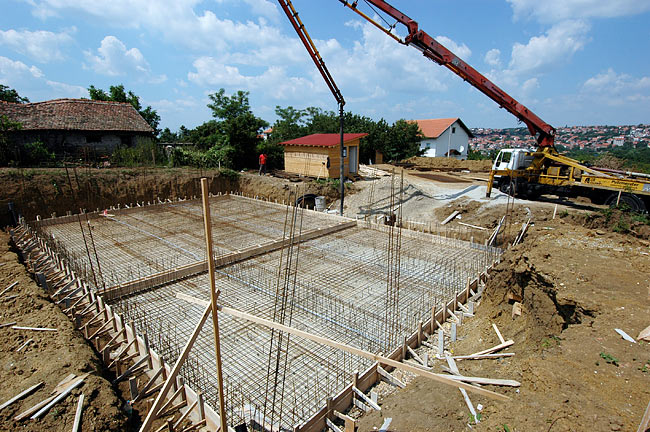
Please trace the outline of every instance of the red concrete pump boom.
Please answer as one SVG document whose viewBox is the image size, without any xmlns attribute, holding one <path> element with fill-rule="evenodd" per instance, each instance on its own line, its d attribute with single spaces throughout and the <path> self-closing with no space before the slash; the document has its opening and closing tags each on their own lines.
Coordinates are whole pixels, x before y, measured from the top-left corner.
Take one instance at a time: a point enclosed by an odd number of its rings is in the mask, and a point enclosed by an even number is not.
<svg viewBox="0 0 650 432">
<path fill-rule="evenodd" d="M 298 13 L 293 6 L 290 0 L 278 0 L 278 2 L 288 18 L 323 78 L 341 109 L 345 105 L 345 101 L 340 91 L 315 45 L 300 18 Z"/>
<path fill-rule="evenodd" d="M 412 46 L 421 51 L 425 57 L 449 69 L 479 90 L 526 124 L 531 134 L 536 137 L 539 147 L 550 149 L 554 152 L 554 145 L 555 129 L 541 119 L 531 111 L 508 94 L 425 32 L 418 29 L 418 23 L 407 16 L 383 0 L 365 0 L 407 27 L 409 33 L 403 41 L 357 8 L 358 0 L 351 3 L 344 0 L 338 0 L 343 4 L 401 43 Z"/>
</svg>

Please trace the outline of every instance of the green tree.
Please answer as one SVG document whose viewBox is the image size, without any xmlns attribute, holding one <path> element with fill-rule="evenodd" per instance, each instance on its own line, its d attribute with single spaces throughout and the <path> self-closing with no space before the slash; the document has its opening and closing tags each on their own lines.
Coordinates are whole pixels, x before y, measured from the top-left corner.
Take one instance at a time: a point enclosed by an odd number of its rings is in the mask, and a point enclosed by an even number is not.
<svg viewBox="0 0 650 432">
<path fill-rule="evenodd" d="M 392 160 L 399 160 L 420 154 L 420 140 L 421 134 L 417 123 L 408 122 L 402 119 L 395 122 L 389 129 L 385 143 L 383 147 L 383 152 L 385 159 Z"/>
<path fill-rule="evenodd" d="M 268 139 L 268 142 L 273 144 L 297 138 L 305 135 L 305 124 L 304 119 L 307 114 L 306 110 L 300 110 L 290 106 L 283 108 L 276 105 L 275 112 L 278 118 L 272 126 L 273 130 Z"/>
<path fill-rule="evenodd" d="M 251 110 L 249 100 L 249 92 L 239 90 L 231 96 L 227 96 L 223 88 L 208 97 L 213 101 L 208 105 L 216 119 L 216 128 L 218 133 L 216 145 L 220 147 L 232 147 L 233 151 L 228 153 L 232 160 L 232 168 L 252 167 L 257 165 L 257 157 L 256 146 L 261 140 L 258 133 L 269 124 L 262 119 L 255 116 Z"/>
<path fill-rule="evenodd" d="M 161 119 L 155 110 L 150 106 L 143 108 L 140 102 L 140 98 L 136 94 L 131 91 L 126 91 L 123 84 L 116 86 L 110 86 L 108 93 L 91 85 L 88 89 L 89 95 L 92 100 L 111 101 L 129 103 L 136 109 L 143 118 L 152 128 L 155 136 L 159 135 L 161 131 L 158 127 Z"/>
<path fill-rule="evenodd" d="M 15 89 L 12 89 L 7 86 L 0 84 L 0 101 L 12 102 L 17 103 L 29 103 L 29 99 L 26 97 L 21 97 Z"/>
<path fill-rule="evenodd" d="M 178 134 L 173 132 L 172 132 L 168 127 L 163 130 L 162 131 L 159 136 L 159 141 L 162 143 L 170 143 L 177 142 L 178 140 Z"/>
<path fill-rule="evenodd" d="M 19 153 L 16 147 L 11 145 L 9 138 L 9 133 L 13 131 L 20 130 L 22 127 L 22 123 L 10 120 L 6 115 L 0 115 L 0 166 L 5 166 L 12 162 L 20 159 Z"/>
</svg>

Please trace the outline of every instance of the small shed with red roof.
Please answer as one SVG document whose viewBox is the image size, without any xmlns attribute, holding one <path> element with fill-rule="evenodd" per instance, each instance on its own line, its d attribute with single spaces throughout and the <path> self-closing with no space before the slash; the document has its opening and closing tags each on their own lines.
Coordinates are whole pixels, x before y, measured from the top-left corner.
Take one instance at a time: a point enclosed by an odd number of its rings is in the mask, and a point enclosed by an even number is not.
<svg viewBox="0 0 650 432">
<path fill-rule="evenodd" d="M 340 174 L 340 134 L 333 133 L 331 134 L 314 134 L 279 143 L 284 147 L 285 172 L 312 177 L 321 177 L 338 178 Z M 365 133 L 345 133 L 344 138 L 344 173 L 346 177 L 358 173 L 359 163 L 359 144 L 361 139 L 369 134 Z"/>
</svg>

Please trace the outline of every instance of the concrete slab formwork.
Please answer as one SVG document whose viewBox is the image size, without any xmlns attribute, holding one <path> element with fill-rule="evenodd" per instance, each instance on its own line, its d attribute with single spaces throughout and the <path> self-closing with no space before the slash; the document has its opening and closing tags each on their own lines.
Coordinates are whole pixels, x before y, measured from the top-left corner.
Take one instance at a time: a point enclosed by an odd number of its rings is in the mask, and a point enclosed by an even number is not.
<svg viewBox="0 0 650 432">
<path fill-rule="evenodd" d="M 301 231 L 324 234 L 298 244 L 295 283 L 291 283 L 290 325 L 369 351 L 389 353 L 423 321 L 430 317 L 432 308 L 447 302 L 466 287 L 468 277 L 474 277 L 497 259 L 500 250 L 438 236 L 401 231 L 399 299 L 386 300 L 389 261 L 388 230 L 306 210 L 302 215 Z M 204 308 L 175 297 L 178 292 L 209 300 L 209 281 L 206 273 L 162 280 L 146 279 L 150 275 L 204 262 L 205 258 L 200 201 L 187 201 L 141 208 L 114 211 L 112 216 L 90 215 L 92 236 L 104 277 L 98 277 L 98 292 L 140 278 L 148 281 L 130 292 L 122 291 L 112 301 L 113 307 L 148 335 L 153 348 L 170 362 L 176 359 Z M 287 430 L 304 422 L 320 409 L 326 397 L 336 394 L 347 385 L 351 374 L 369 368 L 371 361 L 307 341 L 291 337 L 286 352 L 286 373 L 278 365 L 271 343 L 273 335 L 269 329 L 225 315 L 220 318 L 222 351 L 228 420 L 233 425 L 253 420 Z M 284 236 L 287 207 L 236 196 L 211 197 L 212 226 L 216 257 L 231 257 L 243 250 L 259 250 L 246 259 L 222 260 L 217 271 L 217 285 L 221 290 L 220 303 L 268 319 L 273 318 L 284 251 L 258 244 L 277 245 Z M 38 229 L 90 281 L 90 259 L 96 274 L 98 270 L 92 244 L 87 254 L 78 221 L 60 218 L 42 222 Z M 182 371 L 185 381 L 205 393 L 206 401 L 217 406 L 212 328 L 205 325 Z M 274 382 L 275 373 L 282 375 L 281 383 Z M 270 398 L 274 392 L 284 397 Z"/>
</svg>

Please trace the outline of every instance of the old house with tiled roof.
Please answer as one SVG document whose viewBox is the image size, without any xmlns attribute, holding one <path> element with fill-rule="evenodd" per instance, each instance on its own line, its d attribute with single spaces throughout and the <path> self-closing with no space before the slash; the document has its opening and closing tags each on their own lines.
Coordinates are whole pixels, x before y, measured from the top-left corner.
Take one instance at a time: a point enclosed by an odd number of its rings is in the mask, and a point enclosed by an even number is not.
<svg viewBox="0 0 650 432">
<path fill-rule="evenodd" d="M 4 115 L 10 120 L 21 124 L 20 130 L 9 132 L 9 140 L 18 145 L 40 141 L 49 149 L 59 154 L 73 154 L 78 152 L 80 148 L 86 148 L 96 153 L 108 153 L 119 145 L 133 146 L 142 140 L 152 140 L 154 131 L 131 104 L 127 103 L 100 101 L 81 99 L 57 99 L 55 100 L 24 104 L 0 102 L 0 115 Z"/>
<path fill-rule="evenodd" d="M 450 157 L 458 159 L 467 159 L 469 139 L 475 137 L 460 118 L 444 118 L 441 119 L 411 120 L 417 123 L 423 135 L 420 142 L 420 148 L 423 152 L 423 156 L 430 157 Z"/>
</svg>

